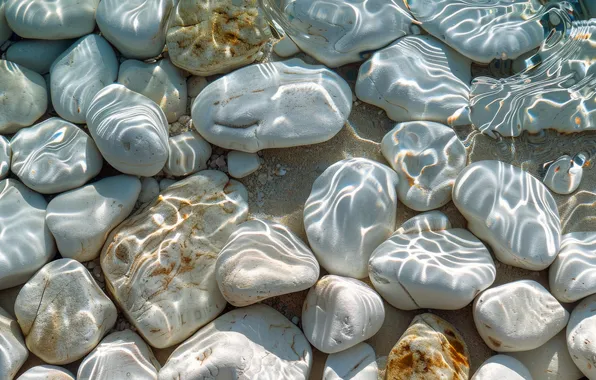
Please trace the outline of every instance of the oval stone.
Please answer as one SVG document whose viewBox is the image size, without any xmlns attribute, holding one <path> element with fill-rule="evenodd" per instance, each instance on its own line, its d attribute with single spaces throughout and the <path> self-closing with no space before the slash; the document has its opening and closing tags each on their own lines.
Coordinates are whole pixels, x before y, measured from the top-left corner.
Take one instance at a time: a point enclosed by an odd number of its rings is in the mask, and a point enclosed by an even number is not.
<svg viewBox="0 0 596 380">
<path fill-rule="evenodd" d="M 527 368 L 519 361 L 511 356 L 503 355 L 496 355 L 483 362 L 482 364 L 471 379 L 472 380 L 533 380 L 532 376 Z"/>
<path fill-rule="evenodd" d="M 12 152 L 9 141 L 6 137 L 0 135 L 0 180 L 4 179 L 8 175 L 11 164 Z"/>
<path fill-rule="evenodd" d="M 43 40 L 21 40 L 11 45 L 6 52 L 6 59 L 36 72 L 42 75 L 48 73 L 53 62 L 67 49 L 73 44 L 74 40 L 57 40 L 53 41 Z"/>
<path fill-rule="evenodd" d="M 574 232 L 562 236 L 560 251 L 549 269 L 549 285 L 551 293 L 561 302 L 569 303 L 577 301 L 590 295 L 596 293 L 596 245 L 596 232 Z"/>
<path fill-rule="evenodd" d="M 17 323 L 4 309 L 0 308 L 0 373 L 4 379 L 13 379 L 16 375 L 22 365 L 24 364 L 28 357 L 29 353 L 26 346 L 20 329 Z"/>
<path fill-rule="evenodd" d="M 563 155 L 556 160 L 549 166 L 543 181 L 548 188 L 555 193 L 565 195 L 573 193 L 579 186 L 581 182 L 583 174 L 583 170 L 582 165 L 577 164 L 573 159 L 573 158 L 567 155 Z"/>
<path fill-rule="evenodd" d="M 342 380 L 346 379 L 353 380 L 377 380 L 378 373 L 378 369 L 375 352 L 371 346 L 365 343 L 359 343 L 359 344 L 338 353 L 330 354 L 327 358 L 323 375 L 323 380 Z"/>
<path fill-rule="evenodd" d="M 184 176 L 195 173 L 199 171 L 207 168 L 207 162 L 211 156 L 212 150 L 211 145 L 207 142 L 195 131 L 187 131 L 168 139 L 168 159 L 163 169 L 165 173 L 174 176 Z"/>
<path fill-rule="evenodd" d="M 594 362 L 594 357 L 596 357 L 596 294 L 582 300 L 573 310 L 566 331 L 568 349 L 572 359 L 578 368 L 589 378 L 596 378 L 596 366 Z"/>
<path fill-rule="evenodd" d="M 69 371 L 61 367 L 50 365 L 40 365 L 31 368 L 19 376 L 17 380 L 75 380 L 74 375 Z"/>
<path fill-rule="evenodd" d="M 438 231 L 447 230 L 452 228 L 451 224 L 447 216 L 443 213 L 439 211 L 429 211 L 427 212 L 421 213 L 407 220 L 396 230 L 395 234 L 412 234 L 421 233 L 427 231 Z"/>
</svg>

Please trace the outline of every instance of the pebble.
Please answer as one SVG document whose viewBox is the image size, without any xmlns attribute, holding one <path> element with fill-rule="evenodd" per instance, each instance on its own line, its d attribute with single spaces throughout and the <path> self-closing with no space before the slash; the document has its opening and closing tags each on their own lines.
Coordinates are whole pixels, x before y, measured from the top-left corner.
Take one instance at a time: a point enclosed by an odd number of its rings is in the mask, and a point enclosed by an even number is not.
<svg viewBox="0 0 596 380">
<path fill-rule="evenodd" d="M 278 41 L 273 45 L 273 52 L 279 56 L 279 57 L 286 58 L 290 57 L 299 53 L 301 51 L 296 44 L 288 36 L 284 36 Z"/>
<path fill-rule="evenodd" d="M 242 178 L 247 176 L 255 172 L 260 168 L 261 164 L 259 156 L 255 153 L 249 153 L 237 151 L 230 151 L 227 156 L 227 160 L 229 173 L 231 177 L 238 178 Z"/>
<path fill-rule="evenodd" d="M 173 179 L 163 178 L 159 183 L 159 188 L 160 192 L 162 192 L 167 189 L 171 186 L 177 182 L 177 181 Z"/>
<path fill-rule="evenodd" d="M 198 76 L 193 76 L 195 75 L 191 76 L 187 79 L 187 90 L 188 96 L 193 98 L 197 97 L 200 93 L 209 83 L 204 77 Z"/>
<path fill-rule="evenodd" d="M 47 201 L 39 194 L 34 192 L 18 181 L 13 179 L 5 179 L 0 182 L 0 237 L 0 290 L 23 284 L 48 261 L 53 258 L 56 253 L 56 246 L 45 220 Z"/>
<path fill-rule="evenodd" d="M 87 123 L 90 133 L 107 162 L 122 173 L 140 176 L 153 176 L 163 169 L 168 157 L 168 133 L 167 120 L 161 108 L 147 97 L 130 90 L 120 84 L 112 84 L 99 91 L 92 100 L 87 112 Z"/>
<path fill-rule="evenodd" d="M 20 368 L 28 358 L 29 354 L 22 335 L 17 323 L 4 309 L 0 308 L 0 335 L 2 338 L 0 341 L 0 373 L 4 379 L 13 379 L 16 375 Z"/>
<path fill-rule="evenodd" d="M 42 75 L 49 73 L 52 63 L 67 49 L 72 45 L 74 41 L 70 39 L 68 40 L 56 40 L 52 41 L 42 40 L 21 40 L 11 45 L 6 52 L 6 58 L 7 60 L 25 67 Z"/>
<path fill-rule="evenodd" d="M 564 328 L 569 318 L 569 314 L 553 296 L 540 284 L 532 280 L 519 280 L 489 289 L 477 297 L 474 303 L 473 310 L 474 321 L 478 332 L 488 347 L 498 352 L 512 352 L 532 350 L 544 344 Z M 520 310 L 531 310 L 532 312 L 519 313 Z"/>
<path fill-rule="evenodd" d="M 253 153 L 263 149 L 289 147 L 314 144 L 329 140 L 341 130 L 351 111 L 352 99 L 350 87 L 340 76 L 324 67 L 309 65 L 298 59 L 292 59 L 287 61 L 252 65 L 235 71 L 211 83 L 197 96 L 192 105 L 192 118 L 196 129 L 206 140 L 219 147 Z"/>
<path fill-rule="evenodd" d="M 498 260 L 508 265 L 536 271 L 546 269 L 554 260 L 559 250 L 561 227 L 556 202 L 546 187 L 538 180 L 528 173 L 519 168 L 500 161 L 487 160 L 473 163 L 460 172 L 453 189 L 453 201 L 455 205 L 468 222 L 468 229 L 479 238 L 490 245 Z"/>
<path fill-rule="evenodd" d="M 6 2 L 4 1 L 0 1 L 0 45 L 3 45 L 11 36 L 13 32 L 12 32 L 5 17 L 5 8 Z"/>
<path fill-rule="evenodd" d="M 328 167 L 313 183 L 311 192 L 304 206 L 304 226 L 309 243 L 319 262 L 329 273 L 362 279 L 368 275 L 368 262 L 371 254 L 382 242 L 389 238 L 395 229 L 397 209 L 396 188 L 398 184 L 397 174 L 390 168 L 377 162 L 363 158 L 353 158 L 340 161 Z"/>
<path fill-rule="evenodd" d="M 195 131 L 188 131 L 168 139 L 168 159 L 163 169 L 165 173 L 177 177 L 192 174 L 207 168 L 207 162 L 211 155 L 212 150 L 211 145 L 207 142 Z"/>
<path fill-rule="evenodd" d="M 21 129 L 11 140 L 10 145 L 13 153 L 12 158 L 11 170 L 26 185 L 34 191 L 44 194 L 53 194 L 77 188 L 83 185 L 99 173 L 103 165 L 103 159 L 93 140 L 77 126 L 59 118 L 51 118 L 31 127 Z"/>
<path fill-rule="evenodd" d="M 375 291 L 363 282 L 355 279 L 332 275 L 328 275 L 321 278 L 310 290 L 304 302 L 302 313 L 302 326 L 305 335 L 312 345 L 320 351 L 331 354 L 345 350 L 374 336 L 382 326 L 385 318 L 385 311 L 382 299 Z"/>
<path fill-rule="evenodd" d="M 138 201 L 143 204 L 149 202 L 158 197 L 160 190 L 158 181 L 152 177 L 142 177 L 141 180 L 141 190 L 138 197 Z"/>
<path fill-rule="evenodd" d="M 169 124 L 176 121 L 186 112 L 188 98 L 187 97 L 187 89 L 186 78 L 180 69 L 176 67 L 166 58 L 153 63 L 147 63 L 136 60 L 126 60 L 120 66 L 118 77 L 118 82 L 129 89 L 145 96 L 157 103 L 163 111 Z"/>
<path fill-rule="evenodd" d="M 240 224 L 228 240 L 226 244 L 217 257 L 215 267 L 216 279 L 220 290 L 226 300 L 234 306 L 241 307 L 256 303 L 268 298 L 285 294 L 298 292 L 309 288 L 315 284 L 319 276 L 319 265 L 313 253 L 304 242 L 284 225 L 263 220 L 255 219 Z"/>
<path fill-rule="evenodd" d="M 365 343 L 360 343 L 348 349 L 329 355 L 326 360 L 323 375 L 323 380 L 342 380 L 346 379 L 353 380 L 377 380 L 378 369 L 375 352 L 371 346 Z"/>
<path fill-rule="evenodd" d="M 0 181 L 8 176 L 11 164 L 12 152 L 9 141 L 6 137 L 0 135 Z"/>
<path fill-rule="evenodd" d="M 59 195 L 52 199 L 47 207 L 46 222 L 55 239 L 61 256 L 71 258 L 81 262 L 89 261 L 98 257 L 102 247 L 110 231 L 123 221 L 132 211 L 141 189 L 141 183 L 136 177 L 123 175 L 104 178 L 94 183 Z"/>
<path fill-rule="evenodd" d="M 27 346 L 31 352 L 48 364 L 66 364 L 71 363 L 83 357 L 97 345 L 106 332 L 115 324 L 117 311 L 111 300 L 101 291 L 84 266 L 75 260 L 64 258 L 47 264 L 29 280 L 20 291 L 15 302 L 15 312 L 19 324 L 26 338 Z"/>
<path fill-rule="evenodd" d="M 29 369 L 20 376 L 19 376 L 17 380 L 75 380 L 74 375 L 69 371 L 61 367 L 50 365 L 39 365 Z"/>
<path fill-rule="evenodd" d="M 77 378 L 82 379 L 107 380 L 118 379 L 145 380 L 157 380 L 160 367 L 159 363 L 154 356 L 152 350 L 143 340 L 140 336 L 129 330 L 125 330 L 108 334 L 99 344 L 81 363 L 78 369 Z"/>
<path fill-rule="evenodd" d="M 443 213 L 439 211 L 430 211 L 421 213 L 407 220 L 396 230 L 395 234 L 415 234 L 427 231 L 440 231 L 447 230 L 452 228 L 451 224 L 447 216 Z"/>
<path fill-rule="evenodd" d="M 435 122 L 407 122 L 397 124 L 382 140 L 381 149 L 385 158 L 396 172 L 399 178 L 397 193 L 399 200 L 411 209 L 418 211 L 426 211 L 438 208 L 451 201 L 453 185 L 458 175 L 466 165 L 467 157 L 465 147 L 451 128 Z"/>
<path fill-rule="evenodd" d="M 227 305 L 218 288 L 214 272 L 216 257 L 237 225 L 246 220 L 248 212 L 247 193 L 243 185 L 228 178 L 223 172 L 206 170 L 179 181 L 160 194 L 155 200 L 127 219 L 112 231 L 101 254 L 101 265 L 109 289 L 117 303 L 148 343 L 157 348 L 169 347 L 185 340 L 199 328 L 214 319 Z"/>
<path fill-rule="evenodd" d="M 566 332 L 567 346 L 572 359 L 576 365 L 588 378 L 592 379 L 596 378 L 596 295 L 592 295 L 584 299 L 573 309 Z"/>
<path fill-rule="evenodd" d="M 221 0 L 210 2 L 191 0 L 180 0 L 170 18 L 166 39 L 168 51 L 170 58 L 175 65 L 196 75 L 207 76 L 224 73 L 251 63 L 256 59 L 256 55 L 271 36 L 268 24 L 265 18 L 258 8 L 257 0 Z"/>
<path fill-rule="evenodd" d="M 482 363 L 482 364 L 471 379 L 472 380 L 533 380 L 532 376 L 527 368 L 518 360 L 510 356 L 500 354 L 491 357 Z"/>
<path fill-rule="evenodd" d="M 39 74 L 15 63 L 4 60 L 0 60 L 0 134 L 12 134 L 24 127 L 30 126 L 43 115 L 46 111 L 48 103 L 48 96 L 45 79 Z"/>
<path fill-rule="evenodd" d="M 95 34 L 91 34 L 78 40 L 55 60 L 50 69 L 51 95 L 52 103 L 55 110 L 61 117 L 71 122 L 79 124 L 87 123 L 86 114 L 93 98 L 101 89 L 117 80 L 118 66 L 118 61 L 112 48 L 108 42 L 100 36 Z"/>
<path fill-rule="evenodd" d="M 582 166 L 575 163 L 571 156 L 564 155 L 560 157 L 548 167 L 546 174 L 543 180 L 544 184 L 552 191 L 558 194 L 566 195 L 574 192 L 579 186 L 582 180 L 583 170 Z"/>
<path fill-rule="evenodd" d="M 369 263 L 369 275 L 371 282 L 384 299 L 395 307 L 402 310 L 412 310 L 422 308 L 453 310 L 461 309 L 473 301 L 474 297 L 493 283 L 496 276 L 496 269 L 488 249 L 473 235 L 465 229 L 456 228 L 438 231 L 427 231 L 409 234 L 395 234 L 388 240 L 383 243 L 372 253 Z"/>
<path fill-rule="evenodd" d="M 467 379 L 469 375 L 470 358 L 467 346 L 459 332 L 448 322 L 433 314 L 425 313 L 416 316 L 390 352 L 387 359 L 386 378 L 394 380 L 425 379 Z"/>
</svg>

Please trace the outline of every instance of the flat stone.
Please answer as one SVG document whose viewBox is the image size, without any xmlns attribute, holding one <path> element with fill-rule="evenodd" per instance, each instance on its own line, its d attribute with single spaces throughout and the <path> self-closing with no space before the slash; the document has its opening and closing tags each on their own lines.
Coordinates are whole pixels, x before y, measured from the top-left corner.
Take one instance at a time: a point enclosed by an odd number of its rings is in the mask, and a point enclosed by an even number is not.
<svg viewBox="0 0 596 380">
<path fill-rule="evenodd" d="M 560 251 L 549 269 L 549 287 L 551 292 L 560 302 L 571 303 L 596 293 L 596 257 L 593 252 L 596 252 L 596 232 L 574 232 L 562 236 Z"/>
<path fill-rule="evenodd" d="M 589 378 L 596 378 L 596 364 L 595 360 L 596 354 L 596 296 L 593 295 L 583 300 L 573 309 L 566 332 L 567 346 L 572 359 L 577 367 Z"/>
<path fill-rule="evenodd" d="M 51 40 L 56 40 L 80 37 L 93 32 L 95 25 L 95 13 L 100 0 L 6 0 L 5 15 L 9 25 L 15 33 L 24 38 Z"/>
<path fill-rule="evenodd" d="M 471 379 L 472 380 L 533 380 L 532 376 L 527 368 L 518 360 L 510 356 L 500 354 L 491 357 L 482 364 Z"/>
<path fill-rule="evenodd" d="M 477 294 L 489 287 L 495 281 L 496 269 L 490 253 L 483 243 L 467 230 L 457 228 L 440 231 L 427 231 L 409 234 L 395 234 L 377 248 L 371 256 L 369 263 L 369 275 L 371 282 L 384 299 L 395 307 L 402 310 L 412 310 L 422 308 L 453 310 L 461 309 L 473 301 Z"/>
<path fill-rule="evenodd" d="M 519 280 L 487 290 L 476 298 L 473 308 L 474 321 L 479 334 L 487 345 L 492 349 L 498 352 L 513 352 L 531 350 L 543 345 L 565 327 L 570 315 L 553 296 L 540 284 L 532 280 Z M 520 310 L 531 310 L 532 312 L 519 313 Z"/>
<path fill-rule="evenodd" d="M 158 197 L 160 190 L 158 181 L 152 177 L 143 177 L 141 180 L 141 191 L 137 200 L 142 203 L 146 203 L 152 201 L 153 199 Z"/>
<path fill-rule="evenodd" d="M 175 65 L 196 75 L 206 76 L 224 73 L 251 63 L 256 59 L 258 53 L 271 36 L 267 21 L 257 7 L 257 0 L 219 0 L 206 2 L 198 0 L 180 0 L 172 13 L 169 23 L 166 39 L 168 51 L 170 58 Z"/>
<path fill-rule="evenodd" d="M 107 380 L 118 379 L 143 380 L 157 380 L 158 371 L 161 366 L 154 356 L 152 350 L 143 340 L 140 336 L 130 330 L 126 330 L 108 334 L 81 363 L 78 369 L 77 378 L 82 379 Z"/>
<path fill-rule="evenodd" d="M 192 107 L 192 120 L 199 133 L 212 144 L 225 148 L 253 153 L 263 149 L 290 147 L 320 143 L 329 140 L 341 130 L 351 111 L 352 101 L 351 91 L 347 83 L 335 73 L 322 66 L 314 66 L 306 64 L 297 58 L 288 61 L 254 65 L 237 70 L 209 84 L 194 101 Z"/>
<path fill-rule="evenodd" d="M 111 84 L 98 92 L 90 103 L 86 116 L 88 128 L 100 151 L 107 162 L 122 173 L 140 176 L 152 176 L 158 173 L 164 166 L 168 157 L 168 126 L 166 118 L 160 107 L 148 98 L 127 88 L 120 84 Z"/>
<path fill-rule="evenodd" d="M 168 347 L 181 342 L 217 316 L 226 307 L 226 301 L 219 291 L 215 277 L 215 264 L 217 256 L 238 224 L 246 220 L 248 212 L 247 191 L 241 183 L 230 181 L 223 172 L 206 170 L 195 174 L 173 184 L 156 199 L 136 212 L 110 233 L 101 255 L 101 264 L 108 288 L 126 316 L 150 345 L 159 348 Z"/>
<path fill-rule="evenodd" d="M 168 139 L 168 159 L 163 169 L 165 173 L 174 176 L 184 176 L 198 172 L 207 168 L 207 162 L 211 156 L 212 150 L 211 145 L 206 141 L 195 131 L 188 131 L 175 136 Z"/>
<path fill-rule="evenodd" d="M 1 180 L 7 177 L 10 169 L 11 163 L 12 152 L 9 141 L 6 137 L 0 135 L 0 180 Z"/>
<path fill-rule="evenodd" d="M 375 291 L 363 282 L 356 279 L 332 275 L 328 275 L 321 278 L 311 289 L 306 297 L 302 311 L 302 326 L 305 335 L 313 346 L 324 353 L 333 354 L 350 348 L 374 336 L 382 326 L 385 316 L 385 311 L 382 299 Z"/>
<path fill-rule="evenodd" d="M 509 265 L 536 271 L 546 269 L 554 260 L 559 250 L 561 226 L 556 202 L 546 187 L 533 176 L 517 167 L 498 161 L 487 160 L 473 163 L 460 172 L 453 189 L 453 201 L 455 205 L 468 222 L 468 229 L 479 238 L 490 245 L 498 260 Z"/>
<path fill-rule="evenodd" d="M 427 231 L 438 231 L 447 230 L 452 228 L 451 224 L 447 216 L 443 213 L 439 211 L 429 211 L 427 212 L 421 213 L 407 220 L 396 230 L 395 234 L 412 234 L 421 233 Z"/>
<path fill-rule="evenodd" d="M 323 376 L 323 380 L 342 380 L 346 379 L 355 380 L 377 380 L 378 373 L 378 369 L 375 352 L 371 346 L 365 343 L 360 343 L 348 349 L 329 355 L 326 361 Z"/>
<path fill-rule="evenodd" d="M 216 279 L 220 290 L 226 300 L 235 306 L 240 307 L 252 304 L 271 297 L 297 292 L 307 289 L 315 284 L 319 276 L 319 265 L 313 253 L 303 241 L 286 227 L 280 224 L 262 220 L 256 219 L 240 224 L 219 254 L 215 266 Z"/>
<path fill-rule="evenodd" d="M 0 308 L 0 335 L 2 338 L 0 341 L 0 372 L 5 379 L 13 379 L 22 365 L 24 364 L 28 357 L 29 353 L 26 346 L 20 329 L 17 323 L 4 309 Z"/>
<path fill-rule="evenodd" d="M 216 376 L 233 378 L 258 379 L 276 379 L 280 378 L 302 380 L 308 379 L 312 364 L 312 350 L 302 331 L 274 309 L 265 305 L 259 304 L 230 311 L 204 327 L 177 348 L 170 356 L 159 374 L 160 380 L 191 379 L 207 379 Z"/>
<path fill-rule="evenodd" d="M 273 51 L 279 56 L 283 58 L 290 57 L 300 52 L 300 50 L 296 44 L 288 36 L 284 36 L 283 38 L 276 42 L 273 46 Z"/>
<path fill-rule="evenodd" d="M 396 188 L 398 183 L 397 174 L 389 167 L 366 158 L 353 158 L 340 161 L 330 166 L 314 181 L 311 192 L 304 206 L 304 226 L 309 243 L 319 262 L 329 273 L 357 278 L 365 278 L 368 274 L 368 262 L 371 254 L 382 242 L 389 238 L 395 229 L 397 206 Z"/>
<path fill-rule="evenodd" d="M 196 97 L 209 83 L 204 77 L 198 76 L 194 76 L 194 75 L 188 78 L 187 79 L 187 92 L 189 97 Z"/>
<path fill-rule="evenodd" d="M 175 3 L 173 0 L 156 0 L 152 1 L 140 0 L 129 0 L 125 1 L 115 0 L 102 0 L 97 8 L 95 16 L 98 26 L 103 36 L 118 49 L 122 55 L 129 58 L 146 59 L 158 56 L 163 50 L 165 43 L 165 37 L 169 15 Z"/>
<path fill-rule="evenodd" d="M 44 40 L 21 40 L 11 45 L 6 52 L 6 59 L 38 73 L 42 75 L 49 73 L 52 63 L 67 49 L 72 45 L 74 41 L 70 40 L 56 40 L 52 41 Z"/>
<path fill-rule="evenodd" d="M 118 61 L 112 48 L 106 40 L 97 34 L 90 34 L 78 40 L 55 60 L 50 69 L 51 95 L 52 103 L 55 110 L 61 117 L 74 123 L 81 124 L 86 123 L 86 113 L 95 95 L 103 88 L 116 80 L 118 71 Z"/>
<path fill-rule="evenodd" d="M 75 380 L 74 375 L 69 371 L 61 367 L 50 365 L 40 365 L 31 368 L 19 376 L 17 380 Z"/>
<path fill-rule="evenodd" d="M 19 324 L 26 338 L 26 344 L 31 352 L 48 364 L 64 364 L 71 363 L 83 357 L 95 347 L 106 333 L 110 330 L 116 321 L 117 311 L 113 303 L 102 291 L 86 268 L 80 263 L 74 260 L 65 258 L 48 263 L 28 281 L 20 291 L 15 302 L 15 313 Z"/>
<path fill-rule="evenodd" d="M 118 77 L 118 82 L 131 90 L 141 94 L 147 97 L 157 103 L 163 111 L 169 123 L 177 121 L 186 111 L 188 98 L 187 97 L 187 87 L 186 78 L 180 70 L 176 67 L 166 58 L 154 63 L 147 63 L 135 60 L 128 60 L 123 62 L 120 66 Z"/>
<path fill-rule="evenodd" d="M 41 195 L 32 191 L 17 180 L 11 179 L 0 180 L 0 229 L 2 233 L 0 237 L 0 290 L 5 289 L 25 283 L 30 277 L 56 254 L 56 246 L 53 237 L 46 224 L 45 218 L 47 203 Z"/>
<path fill-rule="evenodd" d="M 48 102 L 48 98 L 45 79 L 42 76 L 35 72 L 12 62 L 4 60 L 0 60 L 0 134 L 12 134 L 24 127 L 30 126 L 44 114 L 47 108 Z"/>
<path fill-rule="evenodd" d="M 237 151 L 230 151 L 227 156 L 228 171 L 231 177 L 238 178 L 242 178 L 247 176 L 253 173 L 259 169 L 261 165 L 260 157 L 255 153 L 249 153 Z"/>
<path fill-rule="evenodd" d="M 452 128 L 433 122 L 406 122 L 397 124 L 390 132 L 385 135 L 381 143 L 381 150 L 385 158 L 396 172 L 399 178 L 397 193 L 399 200 L 411 209 L 418 211 L 426 211 L 438 208 L 451 201 L 453 185 L 458 175 L 466 165 L 467 159 L 466 149 L 455 133 Z"/>
<path fill-rule="evenodd" d="M 553 162 L 548 168 L 545 176 L 543 180 L 544 184 L 552 191 L 558 194 L 566 195 L 574 192 L 579 186 L 581 182 L 583 174 L 583 170 L 582 166 L 577 164 L 569 155 L 563 155 Z"/>
<path fill-rule="evenodd" d="M 4 44 L 11 36 L 13 32 L 10 28 L 7 21 L 5 17 L 5 10 L 6 2 L 4 1 L 0 1 L 0 45 Z"/>
<path fill-rule="evenodd" d="M 26 185 L 33 190 L 43 194 L 54 194 L 80 187 L 100 172 L 103 165 L 103 159 L 93 140 L 77 126 L 59 118 L 51 118 L 31 127 L 22 129 L 11 139 L 12 158 L 11 171 Z"/>
<path fill-rule="evenodd" d="M 394 380 L 453 379 L 467 379 L 469 375 L 470 358 L 467 346 L 461 335 L 451 324 L 434 314 L 427 313 L 416 316 L 388 355 L 386 370 L 386 378 Z"/>
<path fill-rule="evenodd" d="M 405 36 L 389 46 L 374 53 L 371 58 L 360 66 L 355 91 L 358 99 L 384 109 L 390 119 L 400 122 L 417 120 L 432 121 L 450 125 L 469 124 L 468 113 L 471 76 L 471 62 L 441 42 L 428 35 Z M 441 85 L 437 86 L 437 78 L 440 78 Z"/>
<path fill-rule="evenodd" d="M 96 182 L 74 190 L 60 194 L 51 200 L 47 207 L 46 222 L 55 239 L 61 256 L 74 259 L 80 262 L 90 261 L 98 257 L 110 231 L 127 218 L 133 209 L 141 189 L 141 183 L 136 177 L 124 175 L 103 178 Z"/>
</svg>

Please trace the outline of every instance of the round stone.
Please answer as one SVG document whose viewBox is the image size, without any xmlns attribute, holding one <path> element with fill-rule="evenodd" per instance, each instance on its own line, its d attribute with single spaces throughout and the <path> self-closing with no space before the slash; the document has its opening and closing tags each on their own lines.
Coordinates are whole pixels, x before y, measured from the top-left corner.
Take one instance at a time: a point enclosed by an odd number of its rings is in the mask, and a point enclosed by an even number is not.
<svg viewBox="0 0 596 380">
<path fill-rule="evenodd" d="M 278 56 L 286 58 L 286 57 L 290 57 L 300 52 L 300 50 L 296 44 L 287 36 L 285 36 L 280 40 L 276 42 L 273 46 L 273 50 Z"/>
<path fill-rule="evenodd" d="M 593 361 L 596 356 L 596 294 L 582 300 L 573 310 L 566 330 L 567 346 L 572 359 L 578 368 L 589 378 L 596 378 L 596 363 Z"/>
<path fill-rule="evenodd" d="M 19 376 L 17 380 L 75 380 L 74 375 L 69 371 L 61 367 L 50 365 L 40 365 L 31 368 Z"/>
<path fill-rule="evenodd" d="M 377 380 L 378 373 L 378 369 L 375 352 L 371 346 L 365 343 L 360 343 L 352 347 L 343 351 L 329 355 L 326 361 L 323 376 L 323 380 L 342 380 L 346 379 L 355 380 Z"/>
<path fill-rule="evenodd" d="M 579 186 L 582 179 L 583 171 L 582 165 L 577 164 L 568 154 L 560 157 L 549 166 L 543 181 L 546 186 L 552 191 L 556 193 L 565 195 L 573 193 Z"/>
<path fill-rule="evenodd" d="M 484 362 L 482 364 L 471 379 L 472 380 L 533 380 L 532 376 L 527 368 L 518 360 L 510 356 L 500 354 L 493 356 Z"/>
<path fill-rule="evenodd" d="M 43 40 L 21 40 L 11 45 L 6 52 L 6 59 L 36 72 L 42 75 L 48 73 L 53 62 L 67 49 L 73 44 L 74 40 L 57 40 L 53 41 Z"/>
<path fill-rule="evenodd" d="M 146 203 L 151 201 L 159 195 L 160 190 L 158 181 L 152 177 L 143 177 L 141 180 L 141 191 L 137 200 L 142 203 Z"/>
<path fill-rule="evenodd" d="M 7 379 L 13 379 L 22 365 L 24 364 L 28 357 L 29 353 L 26 346 L 20 329 L 17 323 L 4 309 L 0 308 L 0 374 Z"/>
<path fill-rule="evenodd" d="M 168 159 L 163 169 L 165 173 L 174 176 L 184 176 L 195 173 L 199 171 L 207 168 L 207 162 L 211 156 L 212 150 L 211 145 L 207 142 L 195 131 L 188 131 L 175 136 L 168 139 Z"/>
<path fill-rule="evenodd" d="M 187 90 L 188 96 L 193 98 L 199 95 L 200 92 L 208 85 L 208 81 L 203 77 L 199 76 L 195 76 L 193 75 L 187 79 Z"/>
<path fill-rule="evenodd" d="M 0 180 L 4 179 L 8 175 L 11 164 L 12 152 L 9 141 L 6 137 L 0 135 Z"/>
<path fill-rule="evenodd" d="M 396 230 L 395 234 L 412 234 L 421 233 L 427 231 L 439 231 L 451 229 L 451 224 L 447 216 L 443 213 L 439 211 L 430 211 L 421 213 L 407 220 Z"/>
<path fill-rule="evenodd" d="M 261 165 L 261 161 L 257 153 L 249 153 L 237 151 L 230 151 L 227 156 L 228 171 L 231 177 L 238 178 L 242 178 L 247 176 L 258 170 Z"/>
</svg>

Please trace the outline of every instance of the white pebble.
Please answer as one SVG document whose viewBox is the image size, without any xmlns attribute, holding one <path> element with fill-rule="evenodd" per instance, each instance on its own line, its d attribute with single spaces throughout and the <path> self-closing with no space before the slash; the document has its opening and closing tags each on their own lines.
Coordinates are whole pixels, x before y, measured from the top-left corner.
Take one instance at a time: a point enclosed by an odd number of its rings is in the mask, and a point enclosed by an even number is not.
<svg viewBox="0 0 596 380">
<path fill-rule="evenodd" d="M 6 52 L 6 59 L 43 75 L 49 72 L 52 64 L 62 53 L 72 45 L 73 40 L 57 40 L 53 41 L 43 40 L 22 40 L 13 44 Z"/>
<path fill-rule="evenodd" d="M 396 234 L 402 234 L 421 233 L 427 231 L 439 231 L 451 229 L 451 224 L 447 216 L 443 213 L 439 211 L 429 211 L 417 215 L 407 220 L 397 229 Z"/>
<path fill-rule="evenodd" d="M 329 355 L 326 361 L 323 376 L 323 380 L 342 380 L 346 379 L 353 380 L 377 380 L 378 370 L 376 359 L 375 352 L 371 346 L 365 343 L 360 343 L 348 349 Z"/>
<path fill-rule="evenodd" d="M 549 269 L 549 283 L 551 292 L 559 301 L 569 303 L 577 301 L 590 295 L 596 293 L 596 257 L 593 252 L 596 252 L 596 232 L 574 232 L 562 236 L 560 251 L 555 260 Z"/>
<path fill-rule="evenodd" d="M 510 356 L 500 354 L 491 357 L 482 364 L 471 379 L 472 380 L 533 380 L 529 370 L 518 360 Z"/>
<path fill-rule="evenodd" d="M 560 157 L 549 166 L 546 174 L 543 180 L 544 184 L 551 190 L 556 193 L 565 195 L 573 193 L 579 186 L 581 182 L 583 174 L 583 170 L 582 166 L 577 164 L 570 156 L 566 155 Z"/>
<path fill-rule="evenodd" d="M 160 190 L 158 181 L 152 177 L 143 177 L 141 180 L 141 191 L 138 198 L 138 202 L 145 203 L 151 201 L 159 195 Z"/>
<path fill-rule="evenodd" d="M 5 137 L 0 135 L 0 180 L 4 179 L 8 175 L 10 168 L 11 164 L 12 152 L 8 139 Z"/>
<path fill-rule="evenodd" d="M 24 364 L 28 357 L 29 353 L 19 327 L 17 323 L 4 309 L 0 308 L 0 335 L 3 339 L 0 339 L 0 373 L 4 379 L 13 379 L 20 368 Z"/>
<path fill-rule="evenodd" d="M 168 159 L 163 169 L 165 173 L 174 176 L 184 176 L 195 173 L 199 171 L 207 168 L 207 163 L 212 151 L 211 145 L 207 142 L 195 131 L 188 131 L 175 136 L 168 139 Z"/>
<path fill-rule="evenodd" d="M 566 331 L 568 349 L 575 364 L 588 378 L 592 379 L 596 378 L 596 294 L 582 300 L 573 310 Z"/>
<path fill-rule="evenodd" d="M 283 58 L 290 57 L 300 52 L 300 50 L 296 44 L 287 36 L 285 36 L 280 40 L 276 42 L 273 46 L 273 51 L 279 56 Z"/>
<path fill-rule="evenodd" d="M 227 160 L 229 173 L 231 177 L 238 178 L 242 178 L 247 176 L 251 174 L 259 169 L 261 164 L 259 156 L 255 153 L 249 153 L 237 151 L 230 151 L 227 156 Z"/>
</svg>

